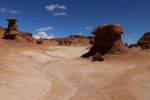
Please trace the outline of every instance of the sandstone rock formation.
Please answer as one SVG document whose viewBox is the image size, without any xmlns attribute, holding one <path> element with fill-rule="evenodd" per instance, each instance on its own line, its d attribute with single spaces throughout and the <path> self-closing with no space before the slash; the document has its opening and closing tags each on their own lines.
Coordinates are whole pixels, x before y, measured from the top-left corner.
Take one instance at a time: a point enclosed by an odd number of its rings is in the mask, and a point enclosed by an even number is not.
<svg viewBox="0 0 150 100">
<path fill-rule="evenodd" d="M 121 38 L 121 34 L 123 34 L 123 30 L 121 26 L 117 24 L 103 24 L 105 25 L 101 25 L 95 28 L 92 33 L 93 34 L 95 35 L 94 42 L 94 43 L 89 52 L 83 55 L 82 56 L 82 57 L 87 58 L 87 57 L 94 56 L 96 53 L 97 55 L 97 52 L 101 54 L 102 56 L 106 54 L 119 54 L 126 53 L 128 51 L 128 47 L 126 46 L 125 45 L 122 41 Z"/>
<path fill-rule="evenodd" d="M 8 27 L 4 35 L 4 39 L 15 39 L 15 34 L 16 36 L 19 32 L 18 28 L 16 24 L 17 20 L 14 18 L 9 18 L 7 19 L 8 23 Z"/>
<path fill-rule="evenodd" d="M 150 32 L 147 32 L 145 33 L 144 34 L 138 41 L 137 44 L 143 49 L 150 49 Z"/>
<path fill-rule="evenodd" d="M 6 30 L 5 28 L 0 27 L 0 38 L 3 38 L 3 36 Z"/>
<path fill-rule="evenodd" d="M 66 45 L 71 46 L 69 45 L 82 46 L 89 46 L 93 43 L 91 42 L 93 38 L 92 36 L 86 36 L 74 35 L 70 35 L 70 36 L 62 38 L 57 38 L 49 39 L 49 42 L 53 44 L 51 45 Z"/>
<path fill-rule="evenodd" d="M 14 18 L 8 18 L 7 21 L 9 22 L 8 25 L 8 29 L 6 30 L 11 31 L 19 31 L 17 25 L 16 24 L 17 20 Z"/>
<path fill-rule="evenodd" d="M 35 40 L 32 35 L 32 33 L 27 32 L 23 32 L 19 31 L 19 30 L 16 24 L 17 20 L 14 18 L 9 18 L 7 19 L 8 23 L 8 27 L 6 28 L 4 33 L 3 34 L 3 39 L 9 39 L 14 40 L 18 42 L 30 42 L 34 43 L 35 41 Z M 3 29 L 4 31 L 4 28 Z"/>
<path fill-rule="evenodd" d="M 138 48 L 140 46 L 136 43 L 135 44 L 131 44 L 130 43 L 129 48 Z"/>
<path fill-rule="evenodd" d="M 15 40 L 28 42 L 33 43 L 35 43 L 35 39 L 33 38 L 32 33 L 26 32 L 22 32 L 18 33 L 15 37 L 16 39 Z"/>
<path fill-rule="evenodd" d="M 104 59 L 104 57 L 103 59 L 101 55 L 98 51 L 93 57 L 92 62 L 97 61 L 103 61 Z"/>
</svg>

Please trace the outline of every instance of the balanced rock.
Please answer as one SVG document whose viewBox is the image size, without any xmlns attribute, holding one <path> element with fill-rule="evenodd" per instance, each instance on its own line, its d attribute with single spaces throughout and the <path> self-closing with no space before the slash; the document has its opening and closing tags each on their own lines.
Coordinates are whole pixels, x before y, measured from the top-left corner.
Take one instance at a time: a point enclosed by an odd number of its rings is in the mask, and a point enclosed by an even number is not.
<svg viewBox="0 0 150 100">
<path fill-rule="evenodd" d="M 16 24 L 17 20 L 14 18 L 9 18 L 7 19 L 8 23 L 8 29 L 7 27 L 6 31 L 4 35 L 4 39 L 14 39 L 15 38 L 15 34 L 16 36 L 19 32 L 18 28 Z"/>
<path fill-rule="evenodd" d="M 122 33 L 123 35 L 123 30 L 121 26 L 118 24 L 103 24 L 105 25 L 101 25 L 97 27 L 93 30 L 92 34 L 95 35 L 94 39 L 94 43 L 89 52 L 83 55 L 82 56 L 82 57 L 87 58 L 87 57 L 94 56 L 96 53 L 97 55 L 97 52 L 101 54 L 99 55 L 103 55 L 102 56 L 106 54 L 116 54 L 125 53 L 127 51 L 128 47 L 126 46 L 125 45 L 122 41 L 121 38 Z"/>
<path fill-rule="evenodd" d="M 9 22 L 8 25 L 8 30 L 11 31 L 19 31 L 17 25 L 16 24 L 17 20 L 14 18 L 8 18 L 7 21 Z"/>
<path fill-rule="evenodd" d="M 147 32 L 145 33 L 144 34 L 138 41 L 137 44 L 143 49 L 150 49 L 150 32 Z"/>
<path fill-rule="evenodd" d="M 22 43 L 35 43 L 36 41 L 33 37 L 32 33 L 27 32 L 23 32 L 19 31 L 19 30 L 16 24 L 17 20 L 14 18 L 9 18 L 7 19 L 8 23 L 8 27 L 6 28 L 4 33 L 3 34 L 3 39 L 10 40 L 14 40 L 15 42 Z"/>
</svg>

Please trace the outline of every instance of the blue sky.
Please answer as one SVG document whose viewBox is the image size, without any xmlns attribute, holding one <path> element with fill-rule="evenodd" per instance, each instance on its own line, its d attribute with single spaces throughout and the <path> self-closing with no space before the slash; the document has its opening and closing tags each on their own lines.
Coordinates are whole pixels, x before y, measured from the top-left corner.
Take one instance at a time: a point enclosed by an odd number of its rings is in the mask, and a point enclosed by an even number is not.
<svg viewBox="0 0 150 100">
<path fill-rule="evenodd" d="M 117 23 L 122 25 L 124 29 L 124 34 L 122 37 L 125 42 L 131 43 L 136 42 L 141 35 L 145 32 L 150 31 L 150 19 L 150 0 L 0 0 L 0 26 L 6 27 L 7 25 L 6 18 L 10 17 L 14 17 L 18 19 L 17 23 L 21 31 L 30 32 L 31 32 L 35 35 L 39 33 L 44 34 L 47 36 L 61 37 L 66 36 L 70 34 L 89 35 L 91 35 L 92 28 L 98 25 L 102 24 Z"/>
</svg>

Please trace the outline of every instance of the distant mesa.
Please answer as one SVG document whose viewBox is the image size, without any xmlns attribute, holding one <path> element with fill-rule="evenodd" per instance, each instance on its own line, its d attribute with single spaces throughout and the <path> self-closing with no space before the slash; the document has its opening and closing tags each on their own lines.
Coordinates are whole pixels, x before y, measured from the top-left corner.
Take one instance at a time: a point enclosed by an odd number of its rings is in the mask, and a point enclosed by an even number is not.
<svg viewBox="0 0 150 100">
<path fill-rule="evenodd" d="M 67 45 L 68 46 L 72 45 L 77 46 L 87 46 L 91 45 L 91 42 L 94 37 L 92 36 L 88 36 L 74 35 L 70 35 L 70 36 L 62 38 L 57 38 L 49 39 L 50 43 L 54 43 L 54 44 L 62 46 L 63 45 Z"/>
<path fill-rule="evenodd" d="M 82 55 L 83 58 L 87 58 L 91 56 L 93 57 L 93 61 L 103 61 L 103 60 L 102 56 L 108 54 L 126 54 L 129 50 L 129 48 L 125 45 L 121 39 L 121 35 L 123 34 L 123 30 L 121 26 L 122 25 L 116 24 L 103 24 L 105 25 L 101 25 L 97 27 L 93 30 L 92 34 L 95 35 L 94 39 L 94 43 L 90 50 L 90 51 L 85 54 Z"/>
</svg>

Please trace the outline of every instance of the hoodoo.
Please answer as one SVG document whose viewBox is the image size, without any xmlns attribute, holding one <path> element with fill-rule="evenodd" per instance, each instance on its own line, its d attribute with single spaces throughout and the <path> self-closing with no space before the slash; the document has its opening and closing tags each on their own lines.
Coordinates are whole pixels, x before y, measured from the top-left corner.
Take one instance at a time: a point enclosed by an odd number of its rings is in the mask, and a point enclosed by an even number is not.
<svg viewBox="0 0 150 100">
<path fill-rule="evenodd" d="M 7 27 L 6 31 L 4 35 L 4 39 L 14 39 L 15 38 L 15 34 L 16 36 L 19 32 L 18 28 L 16 24 L 17 20 L 14 18 L 9 18 L 7 19 L 8 23 L 8 29 Z"/>
<path fill-rule="evenodd" d="M 87 57 L 93 56 L 93 60 L 95 61 L 95 58 L 99 61 L 103 61 L 102 56 L 108 54 L 123 54 L 127 52 L 128 51 L 128 47 L 125 45 L 121 39 L 121 35 L 123 34 L 123 30 L 121 26 L 122 25 L 116 24 L 103 24 L 105 25 L 101 25 L 97 27 L 93 30 L 92 34 L 95 35 L 94 39 L 94 43 L 89 52 L 81 56 L 84 58 L 88 58 Z M 99 59 L 99 60 L 97 59 L 98 57 Z M 99 54 L 99 58 L 98 56 Z M 94 57 L 95 55 L 96 57 Z"/>
<path fill-rule="evenodd" d="M 29 42 L 32 43 L 30 42 L 34 43 L 35 42 L 35 38 L 34 40 L 32 33 L 24 32 L 19 31 L 18 26 L 16 24 L 17 20 L 14 18 L 9 18 L 7 19 L 8 23 L 8 26 L 5 30 L 4 34 L 3 32 L 3 39 L 10 40 L 15 40 L 17 42 L 25 42 L 26 40 L 27 44 Z"/>
</svg>

